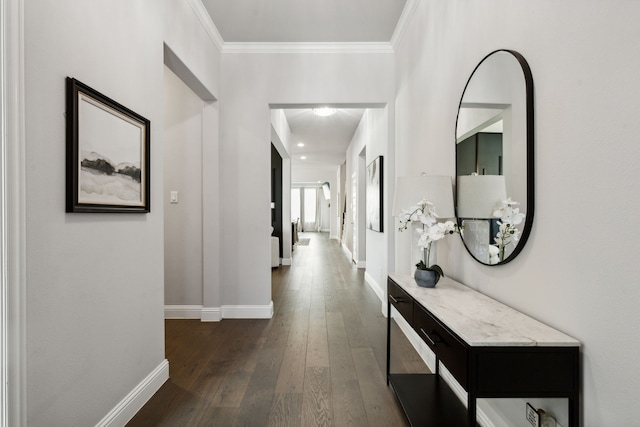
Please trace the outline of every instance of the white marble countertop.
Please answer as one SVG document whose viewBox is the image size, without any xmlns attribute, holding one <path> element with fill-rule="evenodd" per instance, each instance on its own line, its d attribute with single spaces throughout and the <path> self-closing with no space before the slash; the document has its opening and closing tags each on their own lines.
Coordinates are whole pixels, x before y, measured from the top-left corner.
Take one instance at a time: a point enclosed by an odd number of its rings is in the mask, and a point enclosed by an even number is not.
<svg viewBox="0 0 640 427">
<path fill-rule="evenodd" d="M 428 310 L 450 329 L 471 346 L 549 346 L 572 347 L 581 346 L 579 341 L 483 294 L 446 277 L 442 277 L 435 288 L 427 288 L 419 287 L 411 275 L 391 273 L 389 277 L 400 286 L 419 303 Z"/>
</svg>

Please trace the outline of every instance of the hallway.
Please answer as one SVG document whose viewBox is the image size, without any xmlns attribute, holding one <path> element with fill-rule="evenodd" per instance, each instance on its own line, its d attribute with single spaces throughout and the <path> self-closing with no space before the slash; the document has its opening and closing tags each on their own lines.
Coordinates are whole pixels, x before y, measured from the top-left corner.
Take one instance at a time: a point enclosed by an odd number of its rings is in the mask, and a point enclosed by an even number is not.
<svg viewBox="0 0 640 427">
<path fill-rule="evenodd" d="M 198 320 L 166 320 L 166 355 L 170 364 L 170 378 L 127 426 L 358 426 L 403 426 L 407 425 L 391 390 L 385 382 L 386 344 L 386 320 L 381 313 L 381 302 L 364 280 L 364 270 L 358 270 L 348 260 L 338 242 L 328 239 L 327 233 L 302 233 L 300 237 L 310 239 L 308 244 L 295 247 L 293 266 L 281 266 L 272 271 L 272 291 L 275 314 L 270 320 L 245 320 L 227 319 L 217 323 L 203 323 Z M 394 363 L 394 371 L 423 366 L 406 340 L 396 331 L 394 335 L 394 354 L 405 354 L 403 368 Z"/>
</svg>

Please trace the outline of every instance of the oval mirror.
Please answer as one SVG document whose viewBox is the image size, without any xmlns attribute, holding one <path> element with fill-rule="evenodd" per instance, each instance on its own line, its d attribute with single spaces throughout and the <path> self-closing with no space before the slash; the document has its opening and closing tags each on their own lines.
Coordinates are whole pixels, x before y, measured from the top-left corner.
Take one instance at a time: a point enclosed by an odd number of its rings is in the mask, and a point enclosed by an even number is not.
<svg viewBox="0 0 640 427">
<path fill-rule="evenodd" d="M 469 253 L 478 261 L 487 265 L 505 264 L 515 258 L 522 249 L 529 235 L 532 226 L 534 207 L 534 136 L 533 81 L 530 69 L 524 57 L 517 52 L 509 50 L 497 50 L 486 56 L 476 67 L 466 85 L 459 105 L 456 127 L 456 214 L 463 241 Z"/>
</svg>

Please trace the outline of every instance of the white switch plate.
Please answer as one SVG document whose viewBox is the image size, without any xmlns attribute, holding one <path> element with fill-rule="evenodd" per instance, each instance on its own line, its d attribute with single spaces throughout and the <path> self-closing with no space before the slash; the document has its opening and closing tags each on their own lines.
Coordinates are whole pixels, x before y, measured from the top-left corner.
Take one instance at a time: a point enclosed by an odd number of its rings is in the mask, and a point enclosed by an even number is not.
<svg viewBox="0 0 640 427">
<path fill-rule="evenodd" d="M 170 203 L 178 203 L 178 191 L 170 191 Z"/>
</svg>

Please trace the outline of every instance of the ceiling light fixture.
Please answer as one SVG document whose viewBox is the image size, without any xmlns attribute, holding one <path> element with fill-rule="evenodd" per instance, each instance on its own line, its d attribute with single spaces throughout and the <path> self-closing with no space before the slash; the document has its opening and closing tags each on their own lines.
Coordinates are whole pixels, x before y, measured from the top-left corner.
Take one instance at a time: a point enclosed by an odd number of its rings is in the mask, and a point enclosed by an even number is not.
<svg viewBox="0 0 640 427">
<path fill-rule="evenodd" d="M 304 147 L 305 144 L 301 142 L 296 145 L 299 147 Z"/>
<path fill-rule="evenodd" d="M 312 110 L 314 115 L 322 117 L 326 117 L 335 114 L 336 110 L 335 108 L 321 107 L 323 108 L 315 108 Z"/>
<path fill-rule="evenodd" d="M 300 159 L 302 160 L 306 160 L 307 157 L 305 156 L 301 156 Z"/>
</svg>

